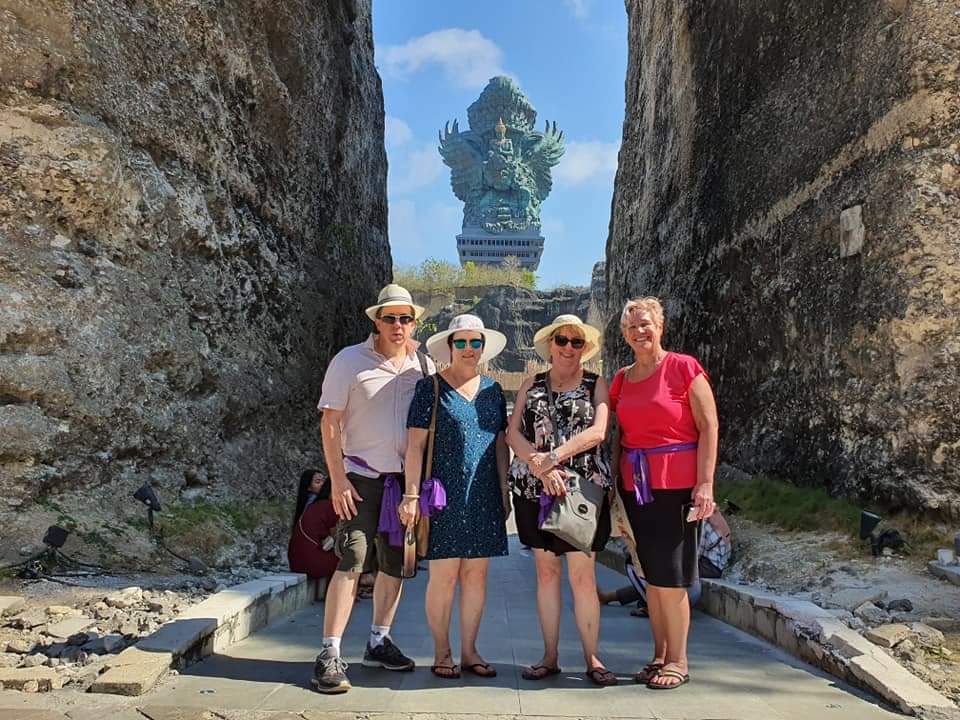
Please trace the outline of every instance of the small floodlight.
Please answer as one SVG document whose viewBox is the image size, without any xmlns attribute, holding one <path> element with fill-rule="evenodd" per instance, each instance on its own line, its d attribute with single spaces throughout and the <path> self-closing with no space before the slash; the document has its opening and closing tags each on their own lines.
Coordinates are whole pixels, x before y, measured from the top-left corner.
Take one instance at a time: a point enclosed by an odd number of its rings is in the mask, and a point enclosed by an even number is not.
<svg viewBox="0 0 960 720">
<path fill-rule="evenodd" d="M 53 525 L 48 527 L 42 541 L 46 545 L 50 548 L 57 549 L 63 547 L 69 535 L 69 531 L 59 526 Z"/>
<path fill-rule="evenodd" d="M 874 530 L 881 521 L 882 519 L 879 515 L 866 511 L 861 511 L 860 518 L 860 528 L 859 533 L 860 539 L 866 539 L 871 536 Z"/>
<path fill-rule="evenodd" d="M 148 512 L 148 519 L 151 530 L 154 524 L 153 521 L 154 512 L 161 512 L 161 506 L 158 495 L 152 486 L 147 482 L 134 493 L 133 497 L 144 504 L 147 508 Z"/>
</svg>

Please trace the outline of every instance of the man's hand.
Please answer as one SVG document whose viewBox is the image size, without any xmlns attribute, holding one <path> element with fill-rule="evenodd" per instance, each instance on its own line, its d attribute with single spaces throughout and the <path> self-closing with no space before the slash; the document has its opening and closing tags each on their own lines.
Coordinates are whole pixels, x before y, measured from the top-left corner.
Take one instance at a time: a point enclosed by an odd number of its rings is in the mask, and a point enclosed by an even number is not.
<svg viewBox="0 0 960 720">
<path fill-rule="evenodd" d="M 330 497 L 334 511 L 340 520 L 350 520 L 358 514 L 355 502 L 363 502 L 363 498 L 359 494 L 350 480 L 345 477 L 340 481 L 331 477 L 331 492 Z"/>
</svg>

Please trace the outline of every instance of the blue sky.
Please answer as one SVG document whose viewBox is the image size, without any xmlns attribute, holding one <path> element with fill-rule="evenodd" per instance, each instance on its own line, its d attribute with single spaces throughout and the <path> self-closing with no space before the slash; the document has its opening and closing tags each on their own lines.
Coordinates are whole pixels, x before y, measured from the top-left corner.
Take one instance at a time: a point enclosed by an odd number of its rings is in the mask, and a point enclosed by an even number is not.
<svg viewBox="0 0 960 720">
<path fill-rule="evenodd" d="M 545 120 L 555 121 L 563 131 L 567 152 L 553 172 L 554 189 L 542 205 L 541 216 L 546 245 L 538 273 L 540 288 L 566 284 L 587 285 L 594 262 L 603 259 L 624 109 L 624 83 L 627 57 L 626 14 L 621 0 L 510 0 L 506 2 L 467 2 L 423 0 L 373 0 L 373 19 L 377 65 L 383 81 L 387 129 L 389 225 L 394 264 L 413 265 L 430 256 L 458 263 L 454 239 L 462 224 L 462 205 L 450 190 L 448 170 L 437 152 L 437 133 L 447 120 L 459 119 L 462 130 L 467 128 L 466 110 L 494 74 L 513 76 L 538 111 L 537 129 L 541 131 Z"/>
</svg>

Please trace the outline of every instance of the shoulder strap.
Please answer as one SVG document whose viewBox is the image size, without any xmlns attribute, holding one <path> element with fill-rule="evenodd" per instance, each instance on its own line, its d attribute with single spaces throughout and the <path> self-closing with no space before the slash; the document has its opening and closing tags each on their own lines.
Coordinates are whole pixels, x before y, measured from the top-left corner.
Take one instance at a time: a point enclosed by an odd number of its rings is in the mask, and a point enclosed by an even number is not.
<svg viewBox="0 0 960 720">
<path fill-rule="evenodd" d="M 429 367 L 426 356 L 422 351 L 418 350 L 417 349 L 416 354 L 419 361 L 423 377 L 427 377 L 431 374 L 429 370 Z"/>
<path fill-rule="evenodd" d="M 549 371 L 544 373 L 544 381 L 552 427 L 555 446 L 554 450 L 562 444 L 559 435 L 559 424 L 557 418 L 553 394 L 550 382 Z"/>
<path fill-rule="evenodd" d="M 436 430 L 437 415 L 439 396 L 439 383 L 435 374 L 431 375 L 434 391 L 434 397 L 430 424 L 428 432 L 427 451 L 427 455 L 422 480 L 432 478 L 432 469 L 434 445 Z"/>
</svg>

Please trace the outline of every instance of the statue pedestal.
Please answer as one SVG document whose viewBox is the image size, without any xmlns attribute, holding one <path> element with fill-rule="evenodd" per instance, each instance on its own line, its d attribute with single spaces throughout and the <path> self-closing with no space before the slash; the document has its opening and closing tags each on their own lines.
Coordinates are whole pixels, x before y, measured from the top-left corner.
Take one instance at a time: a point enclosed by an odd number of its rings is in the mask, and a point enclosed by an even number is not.
<svg viewBox="0 0 960 720">
<path fill-rule="evenodd" d="M 538 228 L 532 227 L 522 232 L 492 234 L 480 228 L 464 228 L 461 234 L 456 235 L 458 251 L 461 265 L 467 263 L 500 265 L 507 256 L 516 256 L 524 269 L 534 271 L 538 268 L 544 245 L 544 239 Z"/>
</svg>

